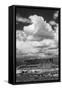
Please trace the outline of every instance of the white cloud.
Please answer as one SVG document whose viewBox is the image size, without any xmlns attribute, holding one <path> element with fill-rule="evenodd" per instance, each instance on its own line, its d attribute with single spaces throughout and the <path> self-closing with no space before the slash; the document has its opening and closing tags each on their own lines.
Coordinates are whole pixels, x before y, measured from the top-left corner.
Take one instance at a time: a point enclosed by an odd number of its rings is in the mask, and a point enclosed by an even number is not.
<svg viewBox="0 0 62 90">
<path fill-rule="evenodd" d="M 40 43 L 29 41 L 25 41 L 27 42 L 21 41 L 17 41 L 16 45 L 17 49 L 21 50 L 23 53 L 37 53 L 39 50 L 34 47 L 37 46 L 39 45 L 36 45 Z"/>
<path fill-rule="evenodd" d="M 18 30 L 16 32 L 16 40 L 23 41 L 25 41 L 27 37 L 27 36 L 24 31 Z"/>
<path fill-rule="evenodd" d="M 56 48 L 55 42 L 53 40 L 49 40 L 45 39 L 46 40 L 38 41 L 17 41 L 16 46 L 18 50 L 25 54 L 30 55 L 28 54 L 32 55 L 37 53 L 39 56 L 40 52 L 40 51 L 44 53 L 48 51 L 49 49 L 51 52 L 52 49 L 51 50 L 49 48 Z M 43 55 L 41 52 L 41 56 L 44 56 L 46 55 Z M 46 49 L 44 48 L 47 47 Z M 53 49 L 54 50 L 56 49 Z"/>
<path fill-rule="evenodd" d="M 60 25 L 56 24 L 54 36 L 54 38 L 56 41 L 57 43 L 59 38 L 59 36 L 58 38 L 59 32 L 59 26 Z"/>
<path fill-rule="evenodd" d="M 58 17 L 59 11 L 56 11 L 53 16 L 54 19 L 57 19 Z"/>
<path fill-rule="evenodd" d="M 49 21 L 49 24 L 52 25 L 56 25 L 56 22 L 52 20 L 53 21 Z"/>
<path fill-rule="evenodd" d="M 39 36 L 43 37 L 44 36 L 46 38 L 53 38 L 54 34 L 54 33 L 50 24 L 46 23 L 46 21 L 44 21 L 43 17 L 37 16 L 38 15 L 34 15 L 29 17 L 31 20 L 32 24 L 28 25 L 29 26 L 24 26 L 24 28 L 23 28 L 25 33 L 29 35 L 35 35 L 39 37 Z"/>
<path fill-rule="evenodd" d="M 17 16 L 16 17 L 16 21 L 19 22 L 27 23 L 31 23 L 31 21 L 29 19 Z"/>
<path fill-rule="evenodd" d="M 49 55 L 47 55 L 49 53 L 51 53 L 50 57 L 51 55 L 52 57 L 52 51 L 53 52 L 55 53 L 53 53 L 55 56 L 57 52 L 55 51 L 58 51 L 54 48 L 57 48 L 57 44 L 56 41 L 58 41 L 58 25 L 55 27 L 56 31 L 53 31 L 53 30 L 50 24 L 45 21 L 44 21 L 43 17 L 38 16 L 36 15 L 32 15 L 34 16 L 30 16 L 29 19 L 31 19 L 32 24 L 28 25 L 29 26 L 24 26 L 23 31 L 16 31 L 17 40 L 16 43 L 16 47 L 18 51 L 19 49 L 19 53 L 21 50 L 21 53 L 25 54 L 23 55 L 34 56 L 32 57 L 36 56 L 40 57 L 38 56 L 43 57 L 49 57 Z M 46 55 L 45 51 L 48 53 Z"/>
</svg>

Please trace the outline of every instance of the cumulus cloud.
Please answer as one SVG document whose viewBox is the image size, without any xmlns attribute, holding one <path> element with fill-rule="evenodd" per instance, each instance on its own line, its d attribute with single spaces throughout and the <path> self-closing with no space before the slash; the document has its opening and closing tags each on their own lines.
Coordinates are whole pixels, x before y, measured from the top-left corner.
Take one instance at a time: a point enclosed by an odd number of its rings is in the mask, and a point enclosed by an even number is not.
<svg viewBox="0 0 62 90">
<path fill-rule="evenodd" d="M 56 11 L 53 16 L 54 19 L 57 19 L 59 14 L 59 11 Z"/>
<path fill-rule="evenodd" d="M 27 36 L 26 35 L 24 31 L 17 30 L 16 33 L 16 40 L 21 41 L 25 41 Z"/>
<path fill-rule="evenodd" d="M 58 36 L 58 24 L 56 24 L 55 29 L 55 31 L 53 31 L 51 24 L 46 22 L 42 16 L 32 15 L 33 16 L 29 16 L 30 21 L 31 19 L 31 24 L 27 26 L 25 26 L 23 27 L 23 31 L 21 31 L 17 30 L 16 33 L 16 41 L 17 39 L 16 43 L 16 47 L 19 52 L 21 51 L 21 53 L 23 53 L 26 57 L 26 55 L 29 56 L 34 56 L 32 57 L 37 56 L 41 58 L 41 57 L 45 58 L 43 57 L 49 57 L 55 55 L 56 55 L 57 51 L 58 52 L 57 48 Z M 50 54 L 50 55 L 47 54 L 51 53 Z M 45 52 L 46 50 L 46 54 Z M 55 53 L 52 53 L 53 52 Z"/>
<path fill-rule="evenodd" d="M 17 16 L 16 17 L 16 21 L 18 22 L 27 23 L 31 23 L 30 19 L 25 18 Z"/>
<path fill-rule="evenodd" d="M 44 21 L 43 17 L 37 16 L 38 15 L 34 15 L 29 17 L 31 20 L 32 24 L 27 26 L 23 26 L 25 27 L 23 28 L 25 33 L 29 35 L 30 33 L 30 35 L 34 35 L 39 37 L 39 36 L 43 37 L 44 35 L 45 38 L 49 38 L 47 37 L 52 38 L 53 38 L 53 35 L 54 33 L 50 24 L 46 23 L 46 21 Z"/>
<path fill-rule="evenodd" d="M 52 20 L 52 21 L 49 22 L 50 25 L 56 25 L 56 22 Z"/>
</svg>

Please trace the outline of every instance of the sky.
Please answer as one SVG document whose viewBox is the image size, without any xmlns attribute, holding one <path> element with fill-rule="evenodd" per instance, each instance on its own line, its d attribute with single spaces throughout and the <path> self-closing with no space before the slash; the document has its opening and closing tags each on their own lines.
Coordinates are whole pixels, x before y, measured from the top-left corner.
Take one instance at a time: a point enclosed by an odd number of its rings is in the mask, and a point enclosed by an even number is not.
<svg viewBox="0 0 62 90">
<path fill-rule="evenodd" d="M 16 47 L 17 51 L 16 52 L 16 56 L 20 58 L 20 57 L 24 57 L 28 56 L 27 57 L 29 56 L 33 58 L 47 58 L 54 57 L 58 55 L 58 39 L 59 25 L 58 23 L 59 11 L 55 9 L 54 10 L 52 9 L 40 9 L 24 8 L 16 8 Z M 17 26 L 18 25 L 20 26 Z"/>
<path fill-rule="evenodd" d="M 37 9 L 39 8 L 34 8 L 34 9 L 30 7 L 29 8 L 25 7 L 26 8 L 20 7 L 22 8 L 16 8 L 16 16 L 18 16 L 22 17 L 27 18 L 31 15 L 37 14 L 38 15 L 44 17 L 44 19 L 48 22 L 52 20 L 54 20 L 53 15 L 57 10 L 58 9 L 49 9 L 45 8 L 47 9 L 43 8 L 44 9 L 41 8 Z M 18 26 L 16 28 L 20 27 L 18 28 L 22 29 L 23 25 L 29 25 L 27 23 L 23 23 L 19 22 L 21 25 L 19 27 L 19 24 L 15 26 Z M 58 18 L 54 21 L 58 22 L 60 20 Z"/>
</svg>

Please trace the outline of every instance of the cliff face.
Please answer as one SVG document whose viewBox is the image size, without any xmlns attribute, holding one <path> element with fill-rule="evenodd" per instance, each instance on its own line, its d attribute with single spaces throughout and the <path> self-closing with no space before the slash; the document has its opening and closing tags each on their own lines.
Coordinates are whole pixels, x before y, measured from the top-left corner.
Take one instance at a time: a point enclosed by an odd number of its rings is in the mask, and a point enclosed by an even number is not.
<svg viewBox="0 0 62 90">
<path fill-rule="evenodd" d="M 28 58 L 23 59 L 17 58 L 16 61 L 16 66 L 18 66 L 21 65 L 19 66 L 24 65 L 33 65 L 34 66 L 38 64 L 38 65 L 47 64 L 53 64 L 58 65 L 59 59 L 58 57 L 53 57 L 55 58 L 51 58 L 41 59 L 26 59 Z"/>
</svg>

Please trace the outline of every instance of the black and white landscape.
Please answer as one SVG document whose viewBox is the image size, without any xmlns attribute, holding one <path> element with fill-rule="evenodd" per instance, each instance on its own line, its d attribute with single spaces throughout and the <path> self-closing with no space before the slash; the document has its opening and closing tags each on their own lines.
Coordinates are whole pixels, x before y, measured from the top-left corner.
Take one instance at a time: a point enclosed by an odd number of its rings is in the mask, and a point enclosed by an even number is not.
<svg viewBox="0 0 62 90">
<path fill-rule="evenodd" d="M 21 8 L 17 8 L 16 11 L 16 82 L 23 82 L 40 81 L 57 80 L 59 79 L 59 48 L 58 44 L 59 40 L 59 11 L 54 9 L 37 9 Z"/>
</svg>

